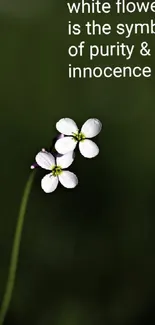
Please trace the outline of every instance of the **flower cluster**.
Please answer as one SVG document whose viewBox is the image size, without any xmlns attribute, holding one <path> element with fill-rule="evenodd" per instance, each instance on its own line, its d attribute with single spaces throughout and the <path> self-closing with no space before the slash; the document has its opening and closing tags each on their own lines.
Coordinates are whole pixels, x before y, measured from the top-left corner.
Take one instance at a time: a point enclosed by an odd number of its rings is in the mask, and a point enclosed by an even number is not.
<svg viewBox="0 0 155 325">
<path fill-rule="evenodd" d="M 81 130 L 79 130 L 76 124 L 72 119 L 68 118 L 61 118 L 56 124 L 56 128 L 60 133 L 55 143 L 55 147 L 56 153 L 55 155 L 43 149 L 35 156 L 36 163 L 30 167 L 33 169 L 37 166 L 50 171 L 41 181 L 41 186 L 45 193 L 49 193 L 53 192 L 57 188 L 59 181 L 65 188 L 74 188 L 78 184 L 78 180 L 76 175 L 70 171 L 66 170 L 72 163 L 75 157 L 74 151 L 77 145 L 79 145 L 79 150 L 82 155 L 87 158 L 92 158 L 98 155 L 99 149 L 95 142 L 90 139 L 94 137 L 100 133 L 102 127 L 102 123 L 98 119 L 92 118 L 88 119 L 82 126 Z"/>
</svg>

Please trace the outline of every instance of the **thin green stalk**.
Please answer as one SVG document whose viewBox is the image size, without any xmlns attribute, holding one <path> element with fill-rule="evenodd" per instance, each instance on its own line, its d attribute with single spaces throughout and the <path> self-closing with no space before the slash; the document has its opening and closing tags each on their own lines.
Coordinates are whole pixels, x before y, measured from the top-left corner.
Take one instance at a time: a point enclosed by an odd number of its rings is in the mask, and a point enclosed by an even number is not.
<svg viewBox="0 0 155 325">
<path fill-rule="evenodd" d="M 30 175 L 25 187 L 23 195 L 21 202 L 16 228 L 15 233 L 12 250 L 10 264 L 7 282 L 6 287 L 1 306 L 0 311 L 0 325 L 4 324 L 3 323 L 8 310 L 9 306 L 11 300 L 14 287 L 15 280 L 17 268 L 19 253 L 21 238 L 24 220 L 26 210 L 29 196 L 31 189 L 34 177 L 34 170 Z"/>
</svg>

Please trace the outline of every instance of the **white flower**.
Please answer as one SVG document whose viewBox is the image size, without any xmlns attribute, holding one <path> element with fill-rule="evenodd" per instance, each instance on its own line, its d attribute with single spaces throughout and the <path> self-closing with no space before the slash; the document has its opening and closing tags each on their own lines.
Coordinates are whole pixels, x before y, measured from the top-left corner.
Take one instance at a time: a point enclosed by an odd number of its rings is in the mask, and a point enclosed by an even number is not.
<svg viewBox="0 0 155 325">
<path fill-rule="evenodd" d="M 78 142 L 79 142 L 79 149 L 82 155 L 87 158 L 92 158 L 99 154 L 99 149 L 97 145 L 91 140 L 89 139 L 94 137 L 100 132 L 102 127 L 102 123 L 97 119 L 93 118 L 88 119 L 83 125 L 80 132 L 76 124 L 72 119 L 68 118 L 62 118 L 56 123 L 56 127 L 59 132 L 67 136 L 65 136 L 65 137 L 57 140 L 55 144 L 55 149 L 61 154 L 66 154 L 66 153 L 74 150 Z"/>
<path fill-rule="evenodd" d="M 43 190 L 47 193 L 51 193 L 52 192 L 57 188 L 59 181 L 64 187 L 69 188 L 73 188 L 78 184 L 78 180 L 75 174 L 69 171 L 62 170 L 65 168 L 69 167 L 72 163 L 74 159 L 73 152 L 69 152 L 68 154 L 55 158 L 52 154 L 46 151 L 41 151 L 36 155 L 35 159 L 38 165 L 44 169 L 52 171 L 51 172 L 42 178 L 41 182 L 41 186 Z"/>
</svg>

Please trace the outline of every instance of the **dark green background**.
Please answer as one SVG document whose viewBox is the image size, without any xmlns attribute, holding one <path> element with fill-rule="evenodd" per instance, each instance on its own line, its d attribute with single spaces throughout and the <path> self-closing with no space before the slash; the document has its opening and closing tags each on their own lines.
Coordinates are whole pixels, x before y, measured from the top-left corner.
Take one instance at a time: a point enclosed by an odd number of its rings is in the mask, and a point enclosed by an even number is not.
<svg viewBox="0 0 155 325">
<path fill-rule="evenodd" d="M 108 37 L 87 38 L 83 36 L 68 38 L 67 33 L 67 21 L 71 19 L 68 13 L 66 4 L 62 1 L 39 0 L 25 1 L 10 0 L 0 2 L 0 132 L 1 154 L 0 162 L 1 182 L 0 251 L 0 297 L 3 296 L 8 269 L 13 238 L 21 196 L 30 171 L 29 167 L 34 160 L 35 155 L 41 148 L 50 146 L 55 133 L 55 124 L 61 117 L 71 117 L 80 125 L 90 117 L 97 117 L 103 122 L 103 129 L 96 141 L 100 146 L 100 155 L 94 159 L 88 160 L 78 154 L 72 168 L 79 177 L 79 186 L 72 191 L 59 187 L 57 191 L 50 195 L 45 194 L 40 187 L 40 181 L 45 172 L 38 171 L 33 187 L 24 226 L 16 283 L 11 304 L 5 325 L 98 325 L 153 324 L 155 320 L 153 310 L 154 304 L 155 242 L 154 237 L 155 217 L 155 111 L 154 107 L 155 97 L 155 59 L 154 36 L 134 36 L 129 42 L 139 45 L 141 41 L 148 40 L 153 54 L 149 59 L 140 57 L 137 50 L 130 63 L 131 65 L 152 66 L 152 79 L 110 79 L 74 80 L 68 79 L 68 63 L 89 65 L 88 58 L 71 60 L 66 53 L 69 44 L 79 43 L 82 39 L 95 43 L 110 43 L 115 44 L 118 39 L 114 33 Z M 137 21 L 146 21 L 154 17 L 149 14 L 143 15 L 137 14 L 118 17 L 113 10 L 112 15 L 95 17 L 100 22 L 110 22 L 113 26 L 120 21 L 132 22 Z M 94 63 L 101 66 L 110 65 L 127 65 L 126 59 L 112 58 L 107 59 L 97 58 Z M 73 22 L 88 21 L 88 15 L 72 16 Z"/>
</svg>

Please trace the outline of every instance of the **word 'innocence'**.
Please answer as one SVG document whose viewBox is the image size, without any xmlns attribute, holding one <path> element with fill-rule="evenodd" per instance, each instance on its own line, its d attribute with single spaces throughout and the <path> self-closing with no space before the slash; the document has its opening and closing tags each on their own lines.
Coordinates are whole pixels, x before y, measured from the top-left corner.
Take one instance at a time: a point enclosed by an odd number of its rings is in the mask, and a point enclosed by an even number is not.
<svg viewBox="0 0 155 325">
<path fill-rule="evenodd" d="M 119 78 L 123 77 L 124 78 L 128 77 L 129 78 L 133 77 L 138 78 L 142 77 L 149 78 L 151 75 L 151 68 L 146 66 L 147 67 L 142 68 L 138 66 L 134 67 L 133 68 L 129 66 L 121 67 L 110 67 L 110 66 L 102 68 L 100 67 L 93 67 L 95 68 L 89 67 L 73 67 L 70 63 L 69 66 L 69 78 L 100 78 L 102 77 L 107 78 L 116 77 L 114 78 Z"/>
</svg>

